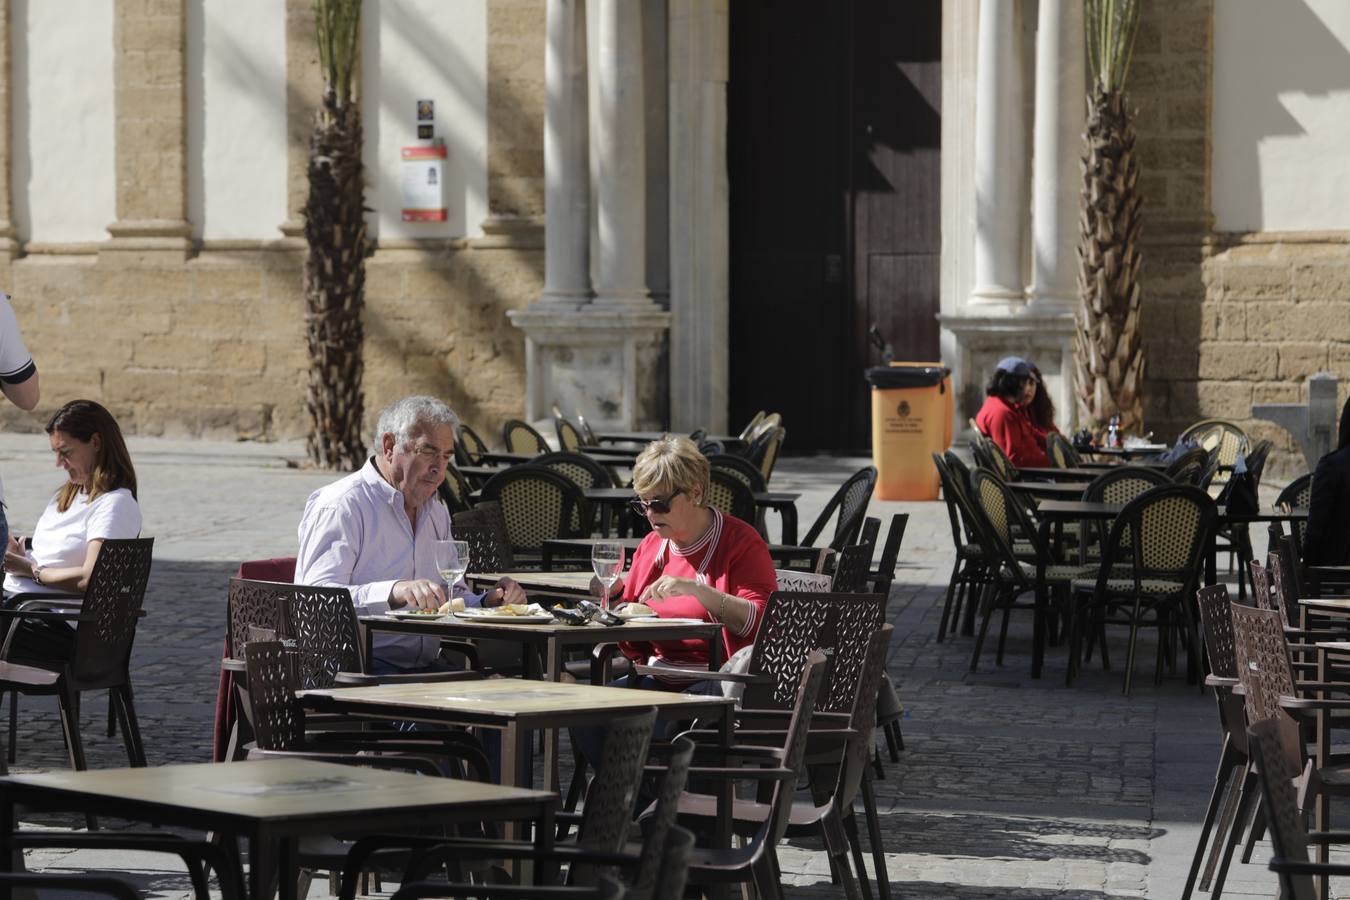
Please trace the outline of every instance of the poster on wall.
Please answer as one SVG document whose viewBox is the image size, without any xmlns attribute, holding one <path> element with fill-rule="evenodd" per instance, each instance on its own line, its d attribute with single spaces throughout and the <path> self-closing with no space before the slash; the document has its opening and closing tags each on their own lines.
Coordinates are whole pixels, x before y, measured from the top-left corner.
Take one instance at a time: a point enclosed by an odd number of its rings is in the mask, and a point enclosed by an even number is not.
<svg viewBox="0 0 1350 900">
<path fill-rule="evenodd" d="M 444 145 L 424 146 L 406 146 L 401 148 L 401 176 L 402 222 L 436 222 L 447 221 L 447 212 L 444 191 L 447 149 Z"/>
</svg>

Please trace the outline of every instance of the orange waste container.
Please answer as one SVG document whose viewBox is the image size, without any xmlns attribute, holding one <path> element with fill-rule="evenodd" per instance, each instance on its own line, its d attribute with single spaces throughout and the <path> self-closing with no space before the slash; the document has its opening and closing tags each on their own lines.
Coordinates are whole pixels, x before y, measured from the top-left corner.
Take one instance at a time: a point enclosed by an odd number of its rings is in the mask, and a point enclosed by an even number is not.
<svg viewBox="0 0 1350 900">
<path fill-rule="evenodd" d="M 867 379 L 872 388 L 872 438 L 873 460 L 878 472 L 875 495 L 881 500 L 937 500 L 939 495 L 939 478 L 930 454 L 943 452 L 950 444 L 953 414 L 949 368 L 925 363 L 893 363 L 887 367 L 867 369 Z"/>
</svg>

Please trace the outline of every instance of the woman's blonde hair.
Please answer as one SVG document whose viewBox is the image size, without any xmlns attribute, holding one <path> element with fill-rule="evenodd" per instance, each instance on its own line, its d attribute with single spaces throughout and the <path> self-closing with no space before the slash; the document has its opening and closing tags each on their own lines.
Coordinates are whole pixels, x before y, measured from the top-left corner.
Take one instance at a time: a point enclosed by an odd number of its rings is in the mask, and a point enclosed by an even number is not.
<svg viewBox="0 0 1350 900">
<path fill-rule="evenodd" d="M 59 431 L 85 443 L 90 442 L 96 433 L 100 438 L 100 447 L 87 490 L 91 502 L 102 494 L 126 487 L 135 498 L 137 490 L 136 474 L 120 429 L 112 415 L 98 403 L 88 400 L 75 400 L 64 405 L 53 414 L 45 428 L 47 435 Z M 65 512 L 82 489 L 71 481 L 60 488 L 57 494 L 58 511 Z"/>
<path fill-rule="evenodd" d="M 706 504 L 710 487 L 710 464 L 690 438 L 679 436 L 666 436 L 649 444 L 638 456 L 633 467 L 633 485 L 635 492 L 641 495 L 667 494 L 679 489 L 694 500 L 693 488 L 698 485 L 702 502 Z"/>
</svg>

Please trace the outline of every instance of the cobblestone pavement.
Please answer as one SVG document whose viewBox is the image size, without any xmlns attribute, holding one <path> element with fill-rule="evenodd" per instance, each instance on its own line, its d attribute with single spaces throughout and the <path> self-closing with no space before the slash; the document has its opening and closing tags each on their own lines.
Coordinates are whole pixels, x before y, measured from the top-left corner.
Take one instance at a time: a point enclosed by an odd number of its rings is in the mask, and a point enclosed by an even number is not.
<svg viewBox="0 0 1350 900">
<path fill-rule="evenodd" d="M 1063 687 L 1063 650 L 1050 649 L 1044 679 L 1029 679 L 1030 617 L 1015 615 L 1003 666 L 994 663 L 992 639 L 976 674 L 968 673 L 970 638 L 935 639 L 952 553 L 945 508 L 939 503 L 873 503 L 872 515 L 912 514 L 888 611 L 897 633 L 888 667 L 905 703 L 904 751 L 876 787 L 888 868 L 896 898 L 1169 898 L 1179 894 L 1217 757 L 1218 736 L 1212 699 L 1172 675 L 1156 688 L 1151 681 L 1152 643 L 1145 642 L 1133 697 L 1120 696 L 1120 672 L 1102 672 L 1094 662 L 1072 689 Z M 227 581 L 241 559 L 294 553 L 296 523 L 306 495 L 332 476 L 287 466 L 302 455 L 300 446 L 137 439 L 130 442 L 140 478 L 146 534 L 156 537 L 155 564 L 133 658 L 137 700 L 150 764 L 208 760 Z M 0 464 L 13 529 L 23 534 L 60 481 L 42 435 L 0 435 Z M 804 492 L 799 507 L 803 533 L 838 484 L 864 460 L 782 459 L 774 487 Z M 53 703 L 27 698 L 21 712 L 18 772 L 66 766 Z M 823 854 L 815 841 L 790 841 L 779 853 L 789 898 L 837 897 Z M 106 705 L 95 696 L 85 703 L 83 728 L 92 767 L 124 765 L 122 746 L 102 733 Z M 187 897 L 185 880 L 153 858 L 122 856 L 114 861 L 156 896 Z M 1234 866 L 1227 896 L 1274 896 L 1275 885 L 1263 862 Z M 109 862 L 95 853 L 31 855 L 33 867 L 80 868 Z"/>
</svg>

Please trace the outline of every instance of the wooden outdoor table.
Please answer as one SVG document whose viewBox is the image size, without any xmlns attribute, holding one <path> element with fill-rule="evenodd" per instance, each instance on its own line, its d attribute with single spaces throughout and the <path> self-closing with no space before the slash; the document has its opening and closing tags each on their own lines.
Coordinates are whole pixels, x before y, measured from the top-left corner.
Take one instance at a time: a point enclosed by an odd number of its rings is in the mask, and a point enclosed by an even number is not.
<svg viewBox="0 0 1350 900">
<path fill-rule="evenodd" d="M 588 566 L 593 545 L 600 541 L 622 544 L 629 560 L 643 538 L 628 537 L 624 538 L 561 538 L 545 540 L 542 546 L 542 563 L 545 570 L 550 570 L 556 560 L 584 560 Z M 792 544 L 767 544 L 768 550 L 776 565 L 781 568 L 790 568 L 794 562 L 803 561 L 816 565 L 823 553 L 827 559 L 835 554 L 831 548 Z"/>
<path fill-rule="evenodd" d="M 195 764 L 13 775 L 0 779 L 0 871 L 12 871 L 17 806 L 29 811 L 75 811 L 216 832 L 248 841 L 248 896 L 261 900 L 278 884 L 281 900 L 293 900 L 296 895 L 297 843 L 303 836 L 384 831 L 412 832 L 424 827 L 479 820 L 535 820 L 535 846 L 542 851 L 551 848 L 556 793 L 298 759 L 275 759 L 248 762 Z"/>
<path fill-rule="evenodd" d="M 1085 450 L 1080 450 L 1079 453 L 1089 453 L 1097 455 L 1114 456 L 1129 460 L 1134 457 L 1165 452 L 1171 448 L 1167 444 L 1146 444 L 1130 447 L 1091 447 Z"/>
<path fill-rule="evenodd" d="M 1042 479 L 1050 481 L 1090 481 L 1102 475 L 1102 469 L 1043 467 L 1018 467 L 1019 480 L 1024 476 L 1030 476 L 1034 479 Z"/>
<path fill-rule="evenodd" d="M 1014 481 L 1006 483 L 1009 489 L 1039 497 L 1049 497 L 1059 499 L 1081 499 L 1085 487 L 1084 482 Z"/>
<path fill-rule="evenodd" d="M 756 506 L 775 510 L 781 516 L 781 536 L 783 544 L 791 545 L 797 542 L 797 513 L 795 503 L 801 496 L 798 492 L 767 491 L 753 493 Z M 631 488 L 602 488 L 584 490 L 585 498 L 593 504 L 616 506 L 621 512 L 636 496 Z"/>
</svg>

